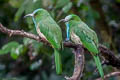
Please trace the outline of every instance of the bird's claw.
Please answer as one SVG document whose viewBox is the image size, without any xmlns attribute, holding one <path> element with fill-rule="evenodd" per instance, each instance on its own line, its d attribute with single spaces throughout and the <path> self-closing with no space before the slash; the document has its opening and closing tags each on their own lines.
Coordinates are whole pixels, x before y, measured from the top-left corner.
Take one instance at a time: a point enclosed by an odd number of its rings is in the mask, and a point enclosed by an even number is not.
<svg viewBox="0 0 120 80">
<path fill-rule="evenodd" d="M 70 41 L 67 37 L 64 42 L 70 42 Z"/>
</svg>

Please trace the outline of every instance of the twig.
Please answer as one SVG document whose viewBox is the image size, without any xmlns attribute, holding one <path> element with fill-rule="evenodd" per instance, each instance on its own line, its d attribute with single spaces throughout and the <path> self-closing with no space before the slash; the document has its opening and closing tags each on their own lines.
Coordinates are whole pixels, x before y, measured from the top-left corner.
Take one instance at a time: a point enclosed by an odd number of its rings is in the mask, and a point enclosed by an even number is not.
<svg viewBox="0 0 120 80">
<path fill-rule="evenodd" d="M 60 18 L 63 13 L 63 9 L 62 11 L 61 9 L 56 17 L 57 20 Z"/>
<path fill-rule="evenodd" d="M 110 65 L 117 68 L 118 69 L 120 69 L 120 59 L 115 56 L 113 52 L 104 46 L 103 45 L 99 45 L 99 49 L 101 54 L 106 61 L 107 62 L 106 65 Z"/>
<path fill-rule="evenodd" d="M 35 35 L 31 33 L 26 32 L 22 30 L 14 30 L 8 29 L 5 27 L 0 23 L 0 31 L 7 34 L 11 37 L 12 35 L 16 35 L 25 37 L 33 39 L 37 41 L 40 41 L 48 44 L 48 41 L 44 40 L 46 39 L 40 38 L 40 37 Z"/>
<path fill-rule="evenodd" d="M 110 73 L 104 76 L 104 79 L 107 80 L 105 79 L 109 80 L 107 79 L 113 76 L 120 76 L 120 72 L 114 72 Z M 98 80 L 103 80 L 101 78 L 97 78 L 99 79 L 95 79 Z"/>
<path fill-rule="evenodd" d="M 34 51 L 32 43 L 29 43 L 28 46 L 28 55 L 30 60 L 36 59 L 34 58 L 37 57 L 33 55 L 33 51 Z"/>
</svg>

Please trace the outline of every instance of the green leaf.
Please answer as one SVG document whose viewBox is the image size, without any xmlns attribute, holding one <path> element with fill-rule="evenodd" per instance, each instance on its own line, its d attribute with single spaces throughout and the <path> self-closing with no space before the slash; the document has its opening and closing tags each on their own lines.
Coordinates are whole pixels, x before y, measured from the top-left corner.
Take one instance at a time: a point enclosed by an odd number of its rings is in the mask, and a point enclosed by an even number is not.
<svg viewBox="0 0 120 80">
<path fill-rule="evenodd" d="M 14 47 L 11 51 L 11 54 L 10 54 L 13 59 L 17 59 L 19 55 L 19 53 Z"/>
<path fill-rule="evenodd" d="M 25 46 L 21 45 L 20 45 L 16 48 L 12 48 L 11 52 L 11 56 L 13 59 L 17 59 L 18 57 L 26 52 L 27 48 Z"/>
<path fill-rule="evenodd" d="M 12 48 L 14 48 L 18 46 L 19 44 L 17 42 L 13 41 L 11 42 L 7 43 L 9 44 L 4 45 L 0 51 L 0 55 L 5 54 L 6 54 L 12 50 Z"/>
<path fill-rule="evenodd" d="M 70 2 L 62 8 L 63 12 L 66 13 L 70 10 L 72 6 L 72 2 Z"/>
<path fill-rule="evenodd" d="M 25 10 L 25 6 L 28 2 L 30 0 L 25 0 L 21 5 L 21 6 L 18 10 L 15 15 L 14 21 L 18 21 L 18 20 L 21 16 Z"/>
<path fill-rule="evenodd" d="M 24 45 L 29 45 L 27 44 L 33 43 L 34 40 L 33 40 L 29 38 L 24 38 L 23 41 Z"/>
<path fill-rule="evenodd" d="M 7 51 L 6 50 L 2 50 L 1 48 L 0 53 L 0 55 L 5 54 L 7 54 Z"/>
<path fill-rule="evenodd" d="M 43 44 L 44 43 L 40 43 L 36 41 L 35 40 L 32 44 L 34 49 L 36 52 L 46 54 L 47 56 L 51 56 L 52 52 L 53 54 L 53 49 L 52 48 L 48 46 Z"/>
<path fill-rule="evenodd" d="M 57 0 L 56 4 L 56 8 L 61 8 L 66 5 L 71 1 L 69 0 Z"/>
<path fill-rule="evenodd" d="M 24 0 L 9 0 L 9 4 L 13 7 L 16 8 L 20 7 L 20 6 L 23 1 Z"/>
<path fill-rule="evenodd" d="M 43 7 L 47 7 L 51 6 L 52 2 L 51 0 L 42 0 Z"/>
</svg>

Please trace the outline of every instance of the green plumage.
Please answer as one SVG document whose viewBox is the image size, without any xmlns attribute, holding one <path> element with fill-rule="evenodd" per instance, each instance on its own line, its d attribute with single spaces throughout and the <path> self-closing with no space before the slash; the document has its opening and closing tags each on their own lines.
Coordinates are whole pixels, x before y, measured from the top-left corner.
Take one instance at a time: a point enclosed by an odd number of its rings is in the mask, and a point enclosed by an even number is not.
<svg viewBox="0 0 120 80">
<path fill-rule="evenodd" d="M 44 38 L 51 44 L 54 49 L 55 61 L 56 66 L 56 70 L 57 74 L 61 74 L 62 70 L 61 57 L 59 51 L 61 49 L 62 39 L 62 33 L 60 28 L 57 24 L 52 18 L 48 12 L 46 10 L 42 9 L 38 9 L 36 10 L 32 13 L 33 15 L 33 17 L 32 18 L 36 28 L 36 30 L 39 36 Z"/>
<path fill-rule="evenodd" d="M 98 48 L 98 39 L 96 33 L 91 29 L 82 21 L 81 20 L 77 15 L 72 14 L 72 15 L 67 16 L 65 19 L 65 21 L 66 21 L 68 22 L 65 22 L 69 24 L 70 31 L 69 29 L 70 33 L 69 31 L 70 35 L 70 39 L 76 44 L 83 44 L 84 47 L 88 49 L 91 53 L 94 59 L 98 70 L 102 78 L 103 78 L 104 75 L 100 60 L 98 56 L 99 53 Z"/>
<path fill-rule="evenodd" d="M 80 38 L 80 42 L 91 52 L 95 54 L 98 54 L 98 48 L 97 50 L 98 43 L 98 39 L 94 31 L 87 26 L 84 22 L 80 21 L 71 20 L 70 22 L 69 20 L 70 30 L 70 37 L 71 35 L 71 38 L 73 33 Z M 72 40 L 74 43 L 78 44 L 80 43 L 75 43 L 78 41 Z"/>
<path fill-rule="evenodd" d="M 60 28 L 57 24 L 52 18 L 49 13 L 45 10 L 41 11 L 43 12 L 37 12 L 37 15 L 36 13 L 34 17 L 35 17 L 36 24 L 37 22 L 36 30 L 39 29 L 40 29 L 40 31 L 46 38 L 51 44 L 53 47 L 54 48 L 58 49 L 58 51 L 61 47 L 62 39 L 62 33 Z"/>
<path fill-rule="evenodd" d="M 60 52 L 59 54 L 58 50 L 54 49 L 55 59 L 56 66 L 56 70 L 58 74 L 61 74 L 62 70 L 61 67 L 62 69 L 61 57 Z"/>
</svg>

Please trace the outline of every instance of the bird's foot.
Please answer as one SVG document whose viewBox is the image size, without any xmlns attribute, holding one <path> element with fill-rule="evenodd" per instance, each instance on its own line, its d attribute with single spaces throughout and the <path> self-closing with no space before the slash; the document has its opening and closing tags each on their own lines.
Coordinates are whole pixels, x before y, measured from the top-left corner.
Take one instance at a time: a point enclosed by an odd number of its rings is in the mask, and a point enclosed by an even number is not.
<svg viewBox="0 0 120 80">
<path fill-rule="evenodd" d="M 64 42 L 70 42 L 70 41 L 67 37 Z"/>
</svg>

